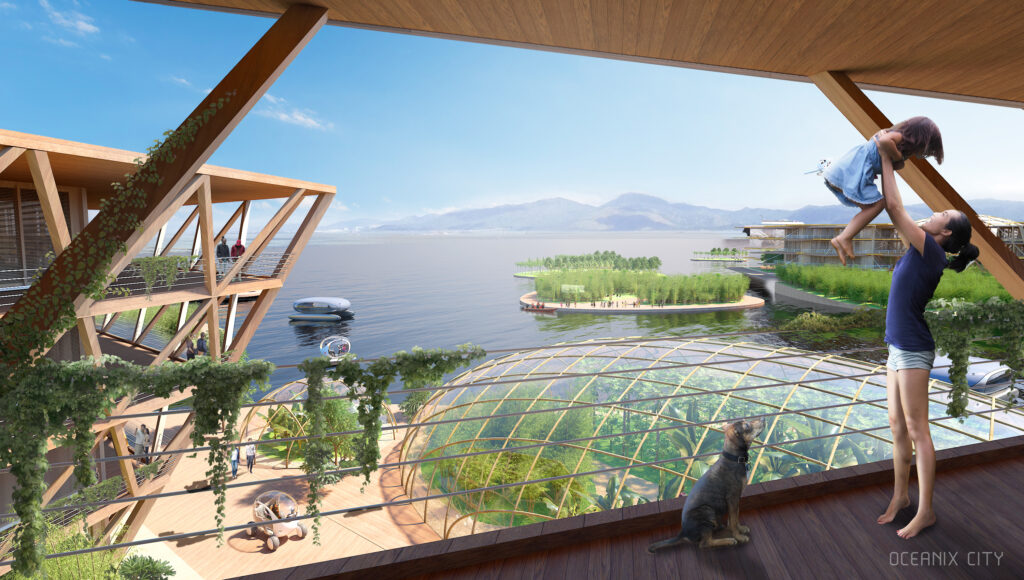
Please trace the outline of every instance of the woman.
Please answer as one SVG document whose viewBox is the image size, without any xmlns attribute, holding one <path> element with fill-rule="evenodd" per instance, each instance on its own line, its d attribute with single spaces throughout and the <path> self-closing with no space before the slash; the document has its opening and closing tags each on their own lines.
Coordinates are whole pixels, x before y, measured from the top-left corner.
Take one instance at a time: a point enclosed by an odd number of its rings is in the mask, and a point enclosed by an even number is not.
<svg viewBox="0 0 1024 580">
<path fill-rule="evenodd" d="M 888 416 L 893 436 L 894 492 L 888 508 L 877 520 L 880 525 L 891 522 L 899 510 L 910 504 L 908 491 L 911 456 L 916 448 L 916 463 L 920 497 L 917 513 L 908 525 L 897 532 L 900 537 L 909 539 L 937 521 L 932 506 L 935 471 L 935 454 L 928 423 L 928 381 L 934 358 L 934 341 L 924 319 L 925 307 L 933 294 L 946 267 L 961 273 L 978 255 L 978 249 L 970 243 L 971 229 L 967 216 L 956 210 L 948 210 L 934 214 L 919 227 L 904 208 L 896 186 L 892 161 L 882 156 L 882 183 L 886 209 L 894 225 L 911 246 L 894 268 L 887 310 L 885 340 L 889 346 L 887 368 Z M 946 253 L 957 255 L 947 262 Z"/>
</svg>

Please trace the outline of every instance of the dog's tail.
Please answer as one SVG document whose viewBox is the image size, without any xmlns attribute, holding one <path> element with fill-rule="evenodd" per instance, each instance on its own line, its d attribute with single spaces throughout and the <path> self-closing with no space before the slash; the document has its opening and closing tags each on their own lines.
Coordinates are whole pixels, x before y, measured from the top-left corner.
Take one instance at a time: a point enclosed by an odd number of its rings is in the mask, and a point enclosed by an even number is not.
<svg viewBox="0 0 1024 580">
<path fill-rule="evenodd" d="M 683 533 L 681 533 L 675 537 L 649 544 L 648 551 L 652 553 L 663 548 L 679 545 L 689 541 Z"/>
</svg>

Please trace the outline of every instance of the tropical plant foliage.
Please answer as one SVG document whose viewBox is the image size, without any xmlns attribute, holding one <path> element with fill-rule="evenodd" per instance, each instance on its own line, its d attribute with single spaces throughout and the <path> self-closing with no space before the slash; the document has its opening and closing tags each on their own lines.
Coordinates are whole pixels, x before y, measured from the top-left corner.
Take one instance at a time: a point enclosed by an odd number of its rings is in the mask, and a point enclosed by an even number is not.
<svg viewBox="0 0 1024 580">
<path fill-rule="evenodd" d="M 666 276 L 652 272 L 594 271 L 548 273 L 538 276 L 535 280 L 538 296 L 545 301 L 564 302 L 587 302 L 608 300 L 615 296 L 633 296 L 647 304 L 703 304 L 736 302 L 740 300 L 749 287 L 749 279 L 741 275 L 709 274 Z"/>
</svg>

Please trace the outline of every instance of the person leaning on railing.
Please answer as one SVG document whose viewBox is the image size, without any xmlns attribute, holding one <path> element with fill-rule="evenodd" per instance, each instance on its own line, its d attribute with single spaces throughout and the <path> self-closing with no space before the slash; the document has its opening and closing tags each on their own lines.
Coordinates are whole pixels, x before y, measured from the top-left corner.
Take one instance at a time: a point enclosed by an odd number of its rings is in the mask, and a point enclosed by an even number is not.
<svg viewBox="0 0 1024 580">
<path fill-rule="evenodd" d="M 220 243 L 216 248 L 216 254 L 219 278 L 221 278 L 230 270 L 231 262 L 231 251 L 226 242 L 226 237 L 222 237 Z"/>
</svg>

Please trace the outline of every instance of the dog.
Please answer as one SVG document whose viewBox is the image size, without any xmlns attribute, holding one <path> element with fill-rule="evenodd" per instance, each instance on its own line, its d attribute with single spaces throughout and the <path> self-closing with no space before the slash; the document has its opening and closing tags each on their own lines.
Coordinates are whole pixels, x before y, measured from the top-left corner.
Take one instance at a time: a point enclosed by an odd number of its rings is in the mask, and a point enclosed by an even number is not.
<svg viewBox="0 0 1024 580">
<path fill-rule="evenodd" d="M 740 497 L 747 480 L 748 450 L 755 438 L 763 431 L 765 424 L 763 417 L 752 421 L 738 421 L 724 426 L 725 441 L 723 451 L 719 458 L 700 478 L 694 485 L 687 496 L 682 512 L 682 530 L 676 537 L 652 543 L 647 550 L 652 553 L 660 549 L 680 544 L 686 541 L 697 543 L 702 548 L 736 545 L 749 542 L 749 528 L 740 524 L 738 518 Z M 723 527 L 721 521 L 726 515 L 728 520 L 727 527 L 732 537 L 714 539 L 713 532 Z"/>
</svg>

